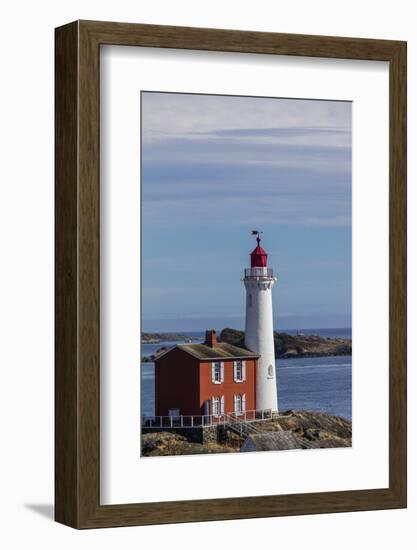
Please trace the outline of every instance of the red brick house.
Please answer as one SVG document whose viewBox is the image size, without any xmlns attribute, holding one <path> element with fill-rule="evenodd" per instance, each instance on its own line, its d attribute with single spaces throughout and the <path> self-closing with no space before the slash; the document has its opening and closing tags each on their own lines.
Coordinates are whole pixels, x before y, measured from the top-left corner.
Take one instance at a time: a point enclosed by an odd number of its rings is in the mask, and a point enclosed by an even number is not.
<svg viewBox="0 0 417 550">
<path fill-rule="evenodd" d="M 256 410 L 256 371 L 259 355 L 246 349 L 218 341 L 215 330 L 206 331 L 206 341 L 201 344 L 179 344 L 157 357 L 155 361 L 155 414 L 160 417 L 176 417 L 190 415 L 200 415 L 209 416 L 214 422 L 225 414 L 230 413 L 243 416 L 246 411 Z"/>
</svg>

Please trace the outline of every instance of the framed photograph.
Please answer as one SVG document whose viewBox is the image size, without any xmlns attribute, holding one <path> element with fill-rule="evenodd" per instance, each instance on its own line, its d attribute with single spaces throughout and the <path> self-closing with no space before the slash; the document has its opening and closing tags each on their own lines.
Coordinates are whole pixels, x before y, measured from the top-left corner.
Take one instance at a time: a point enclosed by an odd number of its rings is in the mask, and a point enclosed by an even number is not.
<svg viewBox="0 0 417 550">
<path fill-rule="evenodd" d="M 406 42 L 85 21 L 76 21 L 56 30 L 56 520 L 76 529 L 397 508 L 406 507 Z"/>
</svg>

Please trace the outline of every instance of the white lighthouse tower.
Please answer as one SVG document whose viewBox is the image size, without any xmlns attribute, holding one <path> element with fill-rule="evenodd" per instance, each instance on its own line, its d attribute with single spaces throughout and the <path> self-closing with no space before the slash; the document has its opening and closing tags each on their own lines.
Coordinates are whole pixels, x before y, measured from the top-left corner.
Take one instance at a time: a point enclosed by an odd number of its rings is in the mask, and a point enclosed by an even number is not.
<svg viewBox="0 0 417 550">
<path fill-rule="evenodd" d="M 245 275 L 243 280 L 246 290 L 246 309 L 245 344 L 247 348 L 260 354 L 257 370 L 256 381 L 256 409 L 270 409 L 278 412 L 277 385 L 275 371 L 275 361 L 273 327 L 272 296 L 272 290 L 275 280 L 272 268 L 267 267 L 267 254 L 260 244 L 260 235 L 258 231 L 253 231 L 257 236 L 257 246 L 250 255 L 251 259 L 251 267 L 245 269 Z"/>
</svg>

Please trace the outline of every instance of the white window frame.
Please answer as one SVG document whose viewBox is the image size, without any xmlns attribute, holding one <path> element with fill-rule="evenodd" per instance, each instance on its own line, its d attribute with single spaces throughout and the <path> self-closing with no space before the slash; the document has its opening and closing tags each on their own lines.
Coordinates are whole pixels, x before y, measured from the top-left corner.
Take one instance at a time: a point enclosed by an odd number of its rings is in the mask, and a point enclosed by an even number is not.
<svg viewBox="0 0 417 550">
<path fill-rule="evenodd" d="M 212 416 L 216 417 L 220 417 L 222 413 L 221 414 L 222 398 L 219 396 L 213 396 L 212 399 Z"/>
<path fill-rule="evenodd" d="M 271 363 L 268 367 L 268 372 L 267 377 L 271 379 L 274 378 L 274 367 Z"/>
<path fill-rule="evenodd" d="M 246 381 L 246 361 L 240 360 L 242 361 L 234 361 L 234 382 L 239 383 Z M 239 366 L 241 369 L 241 377 L 238 377 L 238 370 Z"/>
<path fill-rule="evenodd" d="M 246 394 L 235 394 L 234 397 L 234 413 L 236 416 L 240 416 L 245 414 L 246 410 Z M 237 405 L 240 401 L 240 405 L 238 409 Z"/>
<path fill-rule="evenodd" d="M 219 384 L 223 383 L 224 379 L 224 363 L 222 362 L 217 361 L 212 363 L 212 383 L 215 384 Z M 219 379 L 217 379 L 217 371 L 216 371 L 219 367 Z"/>
</svg>

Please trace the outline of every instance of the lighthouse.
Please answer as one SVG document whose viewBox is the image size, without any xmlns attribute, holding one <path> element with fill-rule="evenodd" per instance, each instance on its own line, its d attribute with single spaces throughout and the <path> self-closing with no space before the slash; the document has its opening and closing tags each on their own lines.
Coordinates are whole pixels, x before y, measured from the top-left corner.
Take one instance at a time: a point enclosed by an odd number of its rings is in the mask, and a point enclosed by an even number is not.
<svg viewBox="0 0 417 550">
<path fill-rule="evenodd" d="M 252 231 L 256 234 L 257 246 L 250 255 L 250 268 L 245 268 L 243 281 L 246 289 L 246 311 L 245 334 L 245 346 L 250 350 L 259 354 L 256 376 L 256 409 L 270 409 L 274 411 L 278 411 L 277 387 L 275 369 L 275 360 L 273 326 L 272 293 L 272 289 L 276 280 L 273 274 L 273 269 L 267 266 L 267 253 L 260 245 L 260 231 Z"/>
</svg>

